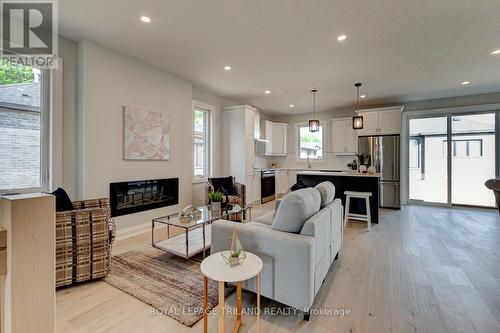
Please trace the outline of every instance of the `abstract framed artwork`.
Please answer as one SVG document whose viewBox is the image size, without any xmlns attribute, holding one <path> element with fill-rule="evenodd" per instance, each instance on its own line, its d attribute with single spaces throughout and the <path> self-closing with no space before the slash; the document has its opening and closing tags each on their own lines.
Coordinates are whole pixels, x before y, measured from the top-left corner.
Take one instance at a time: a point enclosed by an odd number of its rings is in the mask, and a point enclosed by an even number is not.
<svg viewBox="0 0 500 333">
<path fill-rule="evenodd" d="M 129 106 L 123 106 L 124 130 L 124 160 L 161 160 L 166 161 L 170 159 L 170 146 L 171 134 L 170 115 L 166 114 Z"/>
</svg>

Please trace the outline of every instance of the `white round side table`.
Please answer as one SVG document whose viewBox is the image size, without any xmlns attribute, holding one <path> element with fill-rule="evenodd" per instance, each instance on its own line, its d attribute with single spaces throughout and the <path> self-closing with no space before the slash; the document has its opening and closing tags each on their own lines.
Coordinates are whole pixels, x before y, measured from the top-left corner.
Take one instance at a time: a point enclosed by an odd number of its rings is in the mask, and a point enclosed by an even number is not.
<svg viewBox="0 0 500 333">
<path fill-rule="evenodd" d="M 259 257 L 251 253 L 246 252 L 247 257 L 241 265 L 230 267 L 224 260 L 220 252 L 211 255 L 203 260 L 200 267 L 201 271 L 204 276 L 204 333 L 207 333 L 207 309 L 208 287 L 208 278 L 219 282 L 219 303 L 218 307 L 219 311 L 218 317 L 219 321 L 219 333 L 225 333 L 224 319 L 225 299 L 225 291 L 224 282 L 236 283 L 237 287 L 237 320 L 233 329 L 231 332 L 238 332 L 241 322 L 241 282 L 257 276 L 257 332 L 260 333 L 260 273 L 263 267 L 263 262 Z"/>
</svg>

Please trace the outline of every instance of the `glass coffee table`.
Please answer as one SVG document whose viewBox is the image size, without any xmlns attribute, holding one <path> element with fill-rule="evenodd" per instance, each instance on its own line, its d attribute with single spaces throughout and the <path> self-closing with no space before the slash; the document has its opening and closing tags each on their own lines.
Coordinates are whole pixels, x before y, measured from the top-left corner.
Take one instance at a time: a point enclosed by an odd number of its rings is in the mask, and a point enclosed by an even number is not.
<svg viewBox="0 0 500 333">
<path fill-rule="evenodd" d="M 151 243 L 154 248 L 185 258 L 190 258 L 202 252 L 205 259 L 206 250 L 210 248 L 211 242 L 211 223 L 220 219 L 226 219 L 231 215 L 241 213 L 241 216 L 246 211 L 248 220 L 251 219 L 251 206 L 241 207 L 237 205 L 233 205 L 232 209 L 222 209 L 218 214 L 214 213 L 210 210 L 210 206 L 197 207 L 201 212 L 201 216 L 193 219 L 187 219 L 181 218 L 179 213 L 172 214 L 165 216 L 152 219 Z M 155 242 L 155 228 L 158 224 L 166 226 L 167 230 L 167 239 Z M 170 237 L 170 226 L 185 229 L 180 234 Z"/>
</svg>

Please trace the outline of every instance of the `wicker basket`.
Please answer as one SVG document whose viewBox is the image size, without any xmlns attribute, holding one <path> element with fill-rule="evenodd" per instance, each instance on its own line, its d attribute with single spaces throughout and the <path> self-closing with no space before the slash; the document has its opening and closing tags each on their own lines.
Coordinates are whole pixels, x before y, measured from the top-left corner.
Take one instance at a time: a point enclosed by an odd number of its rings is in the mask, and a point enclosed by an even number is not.
<svg viewBox="0 0 500 333">
<path fill-rule="evenodd" d="M 115 227 L 113 222 L 110 218 L 109 199 L 104 199 L 89 200 L 73 202 L 74 210 L 56 213 L 56 287 L 60 287 L 103 277 L 108 274 L 111 257 L 111 246 L 115 233 Z"/>
</svg>

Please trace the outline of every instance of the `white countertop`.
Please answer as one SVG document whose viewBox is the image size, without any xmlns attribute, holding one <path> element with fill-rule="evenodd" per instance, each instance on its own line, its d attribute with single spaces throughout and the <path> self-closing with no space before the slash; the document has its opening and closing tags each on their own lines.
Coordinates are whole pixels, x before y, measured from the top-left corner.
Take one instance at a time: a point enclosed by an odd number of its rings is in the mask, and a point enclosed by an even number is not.
<svg viewBox="0 0 500 333">
<path fill-rule="evenodd" d="M 344 176 L 365 177 L 375 177 L 380 178 L 380 174 L 378 173 L 373 174 L 363 173 L 359 173 L 355 171 L 350 171 L 332 172 L 313 170 L 308 170 L 306 171 L 300 171 L 296 174 L 301 175 L 315 175 L 336 176 Z"/>
</svg>

